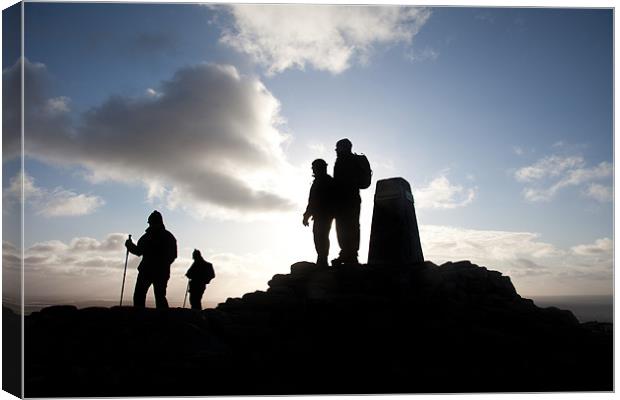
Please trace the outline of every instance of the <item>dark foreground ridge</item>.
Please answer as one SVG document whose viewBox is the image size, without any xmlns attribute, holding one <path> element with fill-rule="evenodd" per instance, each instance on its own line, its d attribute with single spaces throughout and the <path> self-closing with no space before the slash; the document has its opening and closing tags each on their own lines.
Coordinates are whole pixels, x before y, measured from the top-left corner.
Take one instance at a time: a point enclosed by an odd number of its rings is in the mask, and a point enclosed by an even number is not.
<svg viewBox="0 0 620 400">
<path fill-rule="evenodd" d="M 302 262 L 292 265 L 290 274 L 274 275 L 266 292 L 248 293 L 241 298 L 229 299 L 214 309 L 197 312 L 185 309 L 141 310 L 125 307 L 77 309 L 71 306 L 52 306 L 25 318 L 25 394 L 29 397 L 85 396 L 271 394 L 470 392 L 613 391 L 613 358 L 611 324 L 580 324 L 570 311 L 538 307 L 530 300 L 519 297 L 508 277 L 466 261 L 438 266 L 431 264 L 392 267 L 368 265 L 335 269 L 318 269 L 314 264 Z"/>
</svg>

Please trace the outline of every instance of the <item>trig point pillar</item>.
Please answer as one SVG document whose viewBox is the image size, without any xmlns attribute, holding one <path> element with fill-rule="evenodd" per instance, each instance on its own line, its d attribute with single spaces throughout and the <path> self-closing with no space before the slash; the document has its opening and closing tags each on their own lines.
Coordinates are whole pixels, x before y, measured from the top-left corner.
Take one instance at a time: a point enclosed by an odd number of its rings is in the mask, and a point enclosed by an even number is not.
<svg viewBox="0 0 620 400">
<path fill-rule="evenodd" d="M 368 259 L 368 264 L 414 264 L 424 262 L 414 205 L 414 200 L 409 183 L 404 178 L 392 178 L 378 181 L 376 185 Z"/>
</svg>

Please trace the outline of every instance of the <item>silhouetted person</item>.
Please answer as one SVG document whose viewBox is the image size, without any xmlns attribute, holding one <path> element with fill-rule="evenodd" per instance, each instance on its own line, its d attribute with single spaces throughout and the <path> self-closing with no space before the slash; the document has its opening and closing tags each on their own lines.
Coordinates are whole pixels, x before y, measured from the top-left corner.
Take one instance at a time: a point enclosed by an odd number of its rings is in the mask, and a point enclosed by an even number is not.
<svg viewBox="0 0 620 400">
<path fill-rule="evenodd" d="M 360 227 L 359 222 L 361 202 L 360 193 L 360 188 L 367 188 L 370 184 L 371 172 L 369 164 L 365 156 L 352 153 L 352 142 L 346 138 L 338 141 L 336 147 L 337 158 L 335 163 L 333 176 L 336 186 L 336 209 L 335 216 L 337 237 L 341 250 L 338 258 L 332 261 L 332 265 L 351 264 L 357 264 L 360 239 Z"/>
<path fill-rule="evenodd" d="M 189 290 L 190 296 L 189 296 L 191 308 L 197 310 L 201 310 L 201 300 L 207 285 L 215 276 L 214 270 L 212 264 L 204 260 L 199 250 L 195 249 L 192 255 L 194 261 L 187 272 L 186 277 L 190 279 L 189 286 Z"/>
<path fill-rule="evenodd" d="M 146 230 L 146 232 L 138 241 L 136 246 L 129 238 L 125 243 L 126 248 L 133 254 L 142 257 L 138 270 L 138 275 L 135 287 L 133 299 L 134 307 L 145 308 L 145 303 L 146 295 L 150 286 L 153 285 L 156 304 L 156 308 L 168 308 L 168 303 L 166 299 L 166 293 L 167 285 L 170 275 L 170 266 L 177 256 L 177 247 L 175 237 L 168 231 L 165 228 L 161 214 L 157 211 L 153 211 L 148 218 L 149 227 Z"/>
<path fill-rule="evenodd" d="M 334 216 L 334 181 L 332 177 L 327 174 L 327 163 L 321 159 L 313 160 L 312 168 L 314 180 L 310 190 L 308 204 L 305 212 L 303 215 L 303 226 L 309 226 L 308 220 L 311 216 L 313 219 L 313 231 L 315 247 L 317 254 L 317 266 L 328 267 L 328 257 L 330 244 L 329 239 L 329 234 Z"/>
</svg>

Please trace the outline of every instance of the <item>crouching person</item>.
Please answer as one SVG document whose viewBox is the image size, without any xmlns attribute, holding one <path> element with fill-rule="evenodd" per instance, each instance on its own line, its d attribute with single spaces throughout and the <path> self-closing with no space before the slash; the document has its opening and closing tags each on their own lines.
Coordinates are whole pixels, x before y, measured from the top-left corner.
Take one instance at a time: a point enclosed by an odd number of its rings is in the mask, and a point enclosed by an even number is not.
<svg viewBox="0 0 620 400">
<path fill-rule="evenodd" d="M 199 250 L 195 249 L 192 255 L 194 261 L 185 275 L 189 280 L 189 296 L 191 308 L 197 310 L 202 310 L 201 300 L 207 285 L 215 276 L 213 265 L 205 260 L 202 256 Z"/>
</svg>

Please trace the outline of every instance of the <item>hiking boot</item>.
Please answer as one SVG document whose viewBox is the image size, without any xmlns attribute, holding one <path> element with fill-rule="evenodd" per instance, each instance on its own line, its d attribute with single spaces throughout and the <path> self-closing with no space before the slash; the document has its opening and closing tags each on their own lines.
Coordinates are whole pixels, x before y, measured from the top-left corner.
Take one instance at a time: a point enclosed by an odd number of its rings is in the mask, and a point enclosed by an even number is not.
<svg viewBox="0 0 620 400">
<path fill-rule="evenodd" d="M 346 263 L 352 265 L 359 265 L 358 258 L 355 256 L 349 259 L 348 259 Z"/>
<path fill-rule="evenodd" d="M 357 257 L 358 256 L 346 257 L 341 256 L 331 261 L 332 262 L 332 266 L 351 265 L 359 265 L 359 263 Z"/>
<path fill-rule="evenodd" d="M 319 268 L 326 268 L 329 266 L 328 262 L 327 257 L 323 258 L 323 257 L 319 258 L 318 258 L 316 262 L 316 266 Z"/>
<path fill-rule="evenodd" d="M 332 260 L 332 265 L 333 267 L 337 267 L 342 265 L 344 264 L 344 260 L 343 262 L 342 257 L 339 257 Z"/>
</svg>

